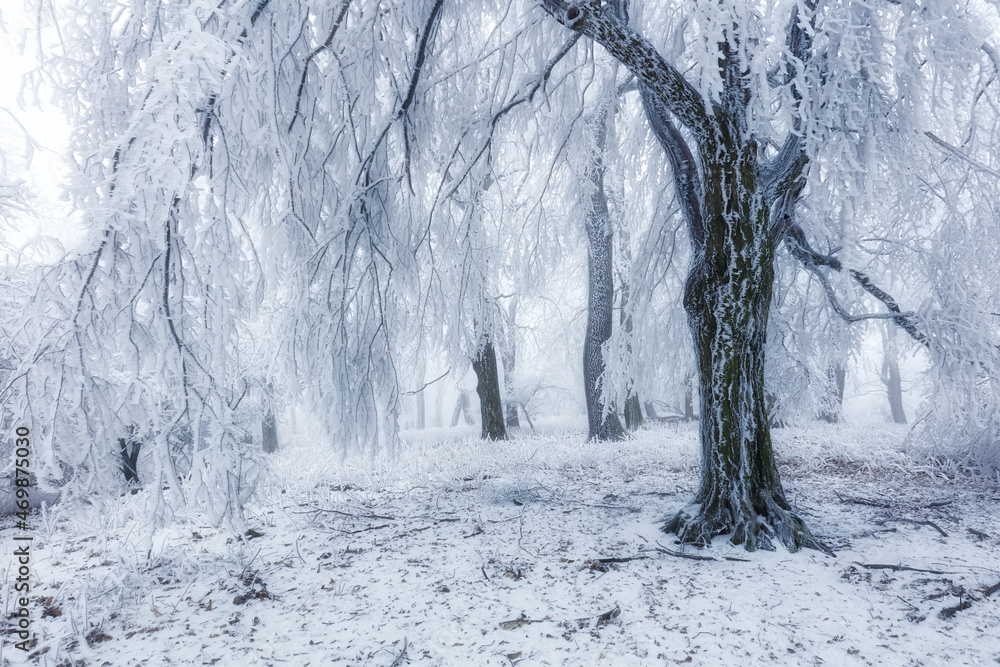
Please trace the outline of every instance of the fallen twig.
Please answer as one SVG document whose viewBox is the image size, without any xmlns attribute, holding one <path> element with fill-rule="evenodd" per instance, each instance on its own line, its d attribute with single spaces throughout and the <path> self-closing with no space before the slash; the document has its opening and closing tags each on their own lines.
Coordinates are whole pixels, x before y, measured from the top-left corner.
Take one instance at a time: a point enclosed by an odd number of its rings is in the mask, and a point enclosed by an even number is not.
<svg viewBox="0 0 1000 667">
<path fill-rule="evenodd" d="M 937 501 L 928 503 L 926 507 L 931 508 L 936 508 L 946 506 L 953 504 L 953 500 L 943 500 L 941 501 Z"/>
<path fill-rule="evenodd" d="M 895 571 L 909 571 L 934 574 L 956 574 L 955 572 L 947 571 L 943 571 L 928 569 L 914 568 L 909 566 L 888 564 L 866 564 L 854 561 L 854 564 L 867 569 L 877 570 L 884 569 Z"/>
<path fill-rule="evenodd" d="M 402 663 L 402 661 L 406 659 L 406 655 L 408 646 L 408 642 L 407 638 L 404 638 L 404 644 L 402 649 L 400 653 L 398 654 L 390 665 L 390 667 L 399 667 Z"/>
<path fill-rule="evenodd" d="M 613 557 L 594 559 L 596 562 L 604 564 L 623 563 L 637 560 L 648 559 L 648 556 L 644 555 L 636 555 L 638 556 L 624 557 Z"/>
<path fill-rule="evenodd" d="M 676 557 L 700 561 L 718 561 L 723 560 L 741 562 L 750 562 L 749 560 L 736 557 L 728 556 L 716 557 L 704 556 L 693 554 L 688 554 L 672 550 L 657 542 L 657 546 L 654 550 L 664 554 Z"/>
<path fill-rule="evenodd" d="M 916 520 L 901 518 L 888 517 L 880 520 L 875 523 L 882 525 L 886 522 L 898 522 L 907 523 L 913 525 L 924 525 L 932 527 L 944 537 L 948 537 L 948 534 L 935 523 L 927 520 Z"/>
<path fill-rule="evenodd" d="M 967 528 L 967 531 L 974 536 L 980 539 L 987 539 L 990 537 L 987 533 L 977 530 L 973 528 Z"/>
<path fill-rule="evenodd" d="M 954 606 L 945 608 L 940 611 L 938 615 L 940 619 L 951 619 L 957 612 L 965 610 L 972 606 L 975 598 L 960 599 L 959 604 Z M 989 597 L 1000 590 L 1000 581 L 982 591 L 984 597 Z"/>
<path fill-rule="evenodd" d="M 308 511 L 300 512 L 290 512 L 296 514 L 298 514 L 332 513 L 353 518 L 366 519 L 377 519 L 397 521 L 396 517 L 373 514 L 355 514 L 339 510 L 331 509 L 327 509 L 302 505 L 304 507 L 309 507 Z"/>
<path fill-rule="evenodd" d="M 943 609 L 938 614 L 939 618 L 944 619 L 948 619 L 954 616 L 958 612 L 970 608 L 972 605 L 972 601 L 968 599 L 963 600 L 957 605 Z"/>
<path fill-rule="evenodd" d="M 882 508 L 888 508 L 892 506 L 892 504 L 886 501 L 868 499 L 859 497 L 849 496 L 844 496 L 834 490 L 835 495 L 839 498 L 841 502 L 865 505 Z"/>
<path fill-rule="evenodd" d="M 383 524 L 376 526 L 371 526 L 355 530 L 344 530 L 336 529 L 336 532 L 339 532 L 343 534 L 357 534 L 365 532 L 377 530 L 389 527 L 391 524 Z"/>
</svg>

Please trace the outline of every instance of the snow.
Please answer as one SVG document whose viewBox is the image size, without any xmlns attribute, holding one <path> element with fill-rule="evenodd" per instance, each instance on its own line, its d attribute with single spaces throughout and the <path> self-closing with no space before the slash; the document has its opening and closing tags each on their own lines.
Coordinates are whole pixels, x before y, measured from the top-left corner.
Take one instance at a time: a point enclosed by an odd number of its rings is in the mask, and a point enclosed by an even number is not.
<svg viewBox="0 0 1000 667">
<path fill-rule="evenodd" d="M 973 665 L 1000 662 L 1000 591 L 987 598 L 982 591 L 1000 580 L 1000 489 L 976 471 L 934 463 L 906 450 L 906 428 L 827 426 L 775 430 L 775 445 L 787 494 L 813 531 L 837 552 L 834 558 L 818 552 L 745 552 L 720 541 L 702 552 L 678 545 L 657 529 L 664 518 L 689 502 L 697 480 L 697 435 L 695 426 L 654 424 L 623 443 L 584 443 L 585 424 L 564 420 L 504 443 L 480 442 L 473 428 L 407 432 L 397 457 L 347 458 L 321 453 L 305 437 L 274 455 L 272 471 L 238 529 L 211 525 L 202 516 L 180 514 L 156 530 L 149 528 L 149 492 L 97 497 L 36 513 L 33 625 L 38 641 L 27 656 L 5 639 L 1 664 L 80 665 L 640 665 L 768 663 L 794 665 Z M 859 564 L 901 565 L 948 574 L 866 568 Z M 657 546 L 719 560 L 687 560 L 656 551 Z M 5 609 L 11 610 L 12 566 L 4 570 Z M 938 613 L 963 601 L 972 605 L 944 620 Z M 13 524 L 3 520 L 4 544 L 12 544 Z M 594 559 L 639 557 L 622 563 L 599 563 Z"/>
</svg>

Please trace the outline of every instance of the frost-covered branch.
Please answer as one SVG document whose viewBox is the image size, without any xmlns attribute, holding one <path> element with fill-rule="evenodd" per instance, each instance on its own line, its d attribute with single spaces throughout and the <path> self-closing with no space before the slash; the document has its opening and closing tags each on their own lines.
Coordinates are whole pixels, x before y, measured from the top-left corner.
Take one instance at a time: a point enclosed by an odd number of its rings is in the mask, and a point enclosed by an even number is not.
<svg viewBox="0 0 1000 667">
<path fill-rule="evenodd" d="M 587 35 L 605 47 L 609 53 L 630 69 L 640 82 L 655 92 L 674 116 L 692 132 L 699 141 L 710 136 L 711 127 L 704 99 L 695 87 L 674 67 L 665 60 L 650 42 L 630 28 L 617 12 L 612 9 L 606 10 L 599 1 L 567 3 L 560 0 L 542 0 L 544 8 L 560 23 L 570 29 Z"/>
<path fill-rule="evenodd" d="M 894 298 L 871 281 L 867 274 L 854 269 L 848 269 L 849 275 L 867 292 L 883 303 L 890 312 L 879 314 L 851 315 L 839 303 L 826 276 L 820 271 L 819 266 L 825 266 L 839 272 L 844 269 L 842 262 L 834 256 L 820 254 L 811 248 L 801 227 L 792 221 L 788 226 L 784 237 L 790 252 L 809 270 L 819 278 L 829 298 L 832 307 L 844 320 L 850 323 L 867 319 L 890 319 L 904 330 L 916 341 L 925 346 L 929 346 L 929 340 L 917 327 L 915 314 L 911 312 L 902 312 Z"/>
</svg>

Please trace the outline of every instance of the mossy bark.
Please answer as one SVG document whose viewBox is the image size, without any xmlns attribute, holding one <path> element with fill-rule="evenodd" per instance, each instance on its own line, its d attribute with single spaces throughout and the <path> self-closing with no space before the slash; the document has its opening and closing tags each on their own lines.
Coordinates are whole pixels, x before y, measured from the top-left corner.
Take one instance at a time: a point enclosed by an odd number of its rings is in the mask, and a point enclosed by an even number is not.
<svg viewBox="0 0 1000 667">
<path fill-rule="evenodd" d="M 695 348 L 699 381 L 702 467 L 700 485 L 694 501 L 700 506 L 694 515 L 682 510 L 663 527 L 683 541 L 706 546 L 715 535 L 728 534 L 732 542 L 750 549 L 771 548 L 775 538 L 792 551 L 805 546 L 823 549 L 793 512 L 784 494 L 773 455 L 764 383 L 766 332 L 774 278 L 774 242 L 769 233 L 769 212 L 756 184 L 755 156 L 758 148 L 752 140 L 737 142 L 738 133 L 725 117 L 719 119 L 718 142 L 702 151 L 705 179 L 704 211 L 706 232 L 703 256 L 694 258 L 686 284 L 684 303 Z"/>
</svg>

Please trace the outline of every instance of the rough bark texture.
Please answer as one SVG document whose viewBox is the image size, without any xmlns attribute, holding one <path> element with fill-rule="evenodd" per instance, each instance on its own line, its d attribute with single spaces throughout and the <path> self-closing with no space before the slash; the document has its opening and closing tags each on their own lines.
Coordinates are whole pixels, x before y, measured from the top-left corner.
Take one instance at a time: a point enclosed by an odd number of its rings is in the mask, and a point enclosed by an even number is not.
<svg viewBox="0 0 1000 667">
<path fill-rule="evenodd" d="M 684 542 L 705 545 L 722 533 L 747 549 L 770 548 L 775 538 L 792 550 L 805 546 L 826 550 L 792 511 L 784 495 L 773 456 L 764 389 L 764 350 L 774 274 L 775 239 L 783 237 L 772 233 L 771 208 L 779 198 L 795 198 L 802 189 L 801 175 L 807 160 L 793 131 L 774 160 L 758 163 L 758 147 L 746 124 L 750 96 L 734 42 L 724 41 L 718 45 L 722 88 L 718 102 L 706 103 L 679 71 L 666 62 L 650 43 L 629 27 L 623 3 L 569 5 L 559 0 L 543 0 L 547 10 L 563 24 L 596 40 L 636 76 L 648 121 L 671 163 L 678 200 L 687 222 L 694 255 L 685 288 L 684 304 L 695 347 L 700 392 L 702 469 L 700 485 L 690 512 L 682 510 L 663 527 Z M 795 9 L 786 35 L 795 57 L 807 61 L 811 44 Z M 674 125 L 675 119 L 686 127 L 700 157 L 701 172 L 686 138 Z"/>
<path fill-rule="evenodd" d="M 473 362 L 473 368 L 477 378 L 477 393 L 480 399 L 482 423 L 481 438 L 491 440 L 506 440 L 507 436 L 504 423 L 503 412 L 499 383 L 499 376 L 495 351 L 492 341 L 488 337 L 479 350 Z"/>
<path fill-rule="evenodd" d="M 605 147 L 606 125 L 606 109 L 597 114 L 592 123 L 596 147 L 595 158 L 589 167 L 587 175 L 592 184 L 591 209 L 586 218 L 586 229 L 588 241 L 588 313 L 583 357 L 584 385 L 588 417 L 589 436 L 590 440 L 615 440 L 624 437 L 624 430 L 615 412 L 607 410 L 601 395 L 600 383 L 606 367 L 602 348 L 612 335 L 614 307 L 613 245 L 614 238 L 604 186 L 604 165 L 602 155 Z"/>
</svg>

